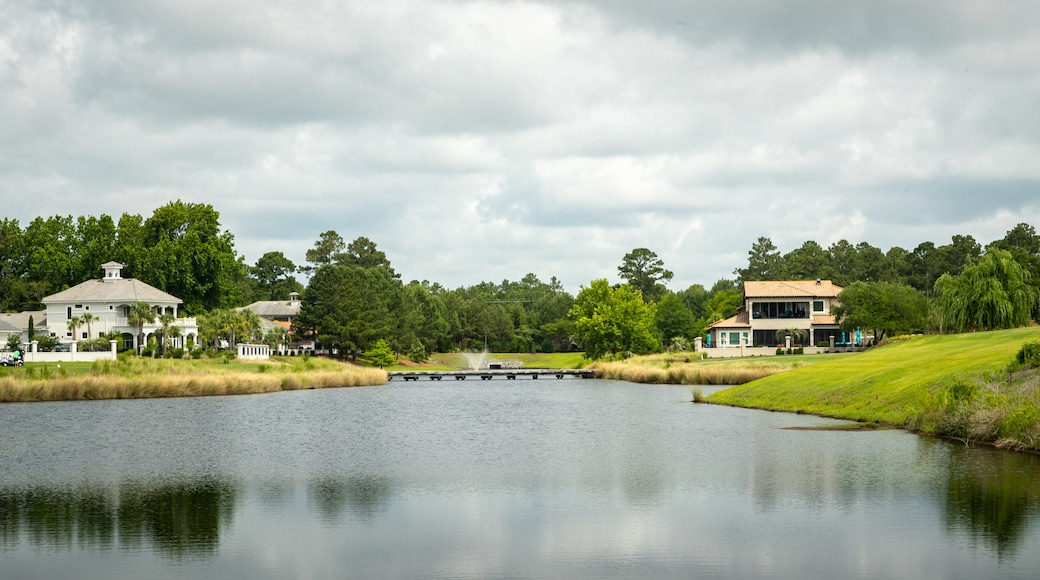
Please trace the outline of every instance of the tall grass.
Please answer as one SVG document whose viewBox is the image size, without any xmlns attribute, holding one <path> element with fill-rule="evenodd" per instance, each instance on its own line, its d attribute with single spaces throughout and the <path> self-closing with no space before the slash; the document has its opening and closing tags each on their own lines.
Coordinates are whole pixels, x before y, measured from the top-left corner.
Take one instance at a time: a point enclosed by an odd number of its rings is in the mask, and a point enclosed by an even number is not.
<svg viewBox="0 0 1040 580">
<path fill-rule="evenodd" d="M 1040 376 L 1035 369 L 1016 369 L 1013 365 L 1004 372 L 976 378 L 957 377 L 933 386 L 922 397 L 917 413 L 910 422 L 910 426 L 916 429 L 969 442 L 988 442 L 1000 447 L 1018 450 L 1040 450 Z"/>
<path fill-rule="evenodd" d="M 649 384 L 718 385 L 738 385 L 746 383 L 794 368 L 793 365 L 771 364 L 744 364 L 734 363 L 713 365 L 695 364 L 670 365 L 663 367 L 617 362 L 592 363 L 588 368 L 596 371 L 599 378 Z"/>
<path fill-rule="evenodd" d="M 226 395 L 266 393 L 285 390 L 362 386 L 385 384 L 388 378 L 384 371 L 328 361 L 316 365 L 313 361 L 272 363 L 202 363 L 198 361 L 157 361 L 149 359 L 125 358 L 117 362 L 99 361 L 90 365 L 88 372 L 67 373 L 65 368 L 27 367 L 24 373 L 0 376 L 0 402 L 24 402 Z"/>
</svg>

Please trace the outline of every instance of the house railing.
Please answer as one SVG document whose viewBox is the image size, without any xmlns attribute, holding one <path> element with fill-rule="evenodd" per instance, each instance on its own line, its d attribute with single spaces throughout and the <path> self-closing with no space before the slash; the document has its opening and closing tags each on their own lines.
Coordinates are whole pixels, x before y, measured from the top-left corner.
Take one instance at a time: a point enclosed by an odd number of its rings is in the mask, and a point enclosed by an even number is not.
<svg viewBox="0 0 1040 580">
<path fill-rule="evenodd" d="M 189 317 L 185 318 L 179 318 L 174 321 L 174 326 L 183 327 L 198 327 L 197 318 L 193 317 Z M 127 327 L 136 326 L 129 323 L 128 319 L 125 317 L 117 317 L 115 320 L 114 326 L 122 326 Z M 144 327 L 149 329 L 156 328 L 160 328 L 161 324 L 156 321 L 151 324 L 145 324 Z"/>
</svg>

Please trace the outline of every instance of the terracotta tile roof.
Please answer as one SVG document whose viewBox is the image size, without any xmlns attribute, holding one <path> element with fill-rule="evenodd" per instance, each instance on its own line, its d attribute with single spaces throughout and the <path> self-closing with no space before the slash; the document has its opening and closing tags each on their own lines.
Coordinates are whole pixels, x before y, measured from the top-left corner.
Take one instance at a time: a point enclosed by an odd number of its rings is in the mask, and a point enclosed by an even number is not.
<svg viewBox="0 0 1040 580">
<path fill-rule="evenodd" d="M 835 315 L 813 315 L 812 320 L 812 325 L 835 325 L 837 324 Z"/>
<path fill-rule="evenodd" d="M 745 298 L 784 298 L 791 297 L 814 298 L 832 298 L 842 291 L 842 287 L 835 285 L 829 280 L 809 280 L 805 281 L 744 281 L 744 292 Z"/>
<path fill-rule="evenodd" d="M 746 327 L 750 327 L 749 317 L 747 312 L 742 312 L 734 316 L 727 319 L 716 322 L 710 325 L 709 328 L 723 328 Z"/>
</svg>

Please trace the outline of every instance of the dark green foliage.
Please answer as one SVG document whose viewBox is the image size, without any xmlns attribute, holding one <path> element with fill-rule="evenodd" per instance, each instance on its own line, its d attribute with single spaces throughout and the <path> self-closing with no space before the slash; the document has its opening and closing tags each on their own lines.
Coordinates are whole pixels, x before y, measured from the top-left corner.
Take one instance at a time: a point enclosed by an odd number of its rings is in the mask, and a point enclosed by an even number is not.
<svg viewBox="0 0 1040 580">
<path fill-rule="evenodd" d="M 881 342 L 887 334 L 894 335 L 917 331 L 923 328 L 928 306 L 924 295 L 910 286 L 887 282 L 861 282 L 857 281 L 846 287 L 838 296 L 840 304 L 831 310 L 843 330 L 850 332 L 860 329 L 872 331 L 877 343 Z"/>
<path fill-rule="evenodd" d="M 421 341 L 416 340 L 412 345 L 407 354 L 407 356 L 412 362 L 419 363 L 423 363 L 427 361 L 429 357 L 424 345 Z"/>
<path fill-rule="evenodd" d="M 1033 341 L 1025 343 L 1016 355 L 1016 361 L 1021 365 L 1025 365 L 1034 368 L 1040 368 L 1040 341 Z"/>
<path fill-rule="evenodd" d="M 696 318 L 683 301 L 677 294 L 669 292 L 658 302 L 655 318 L 655 324 L 662 344 L 671 344 L 675 338 L 690 340 L 696 335 Z"/>
<path fill-rule="evenodd" d="M 787 279 L 783 258 L 769 237 L 759 237 L 748 253 L 748 268 L 737 268 L 734 272 L 738 277 L 740 281 L 777 280 Z"/>
<path fill-rule="evenodd" d="M 640 291 L 645 302 L 656 302 L 665 294 L 666 290 L 663 283 L 672 279 L 674 273 L 665 269 L 663 261 L 653 252 L 646 248 L 636 248 L 624 256 L 622 265 L 617 268 L 622 279 L 635 289 Z"/>
<path fill-rule="evenodd" d="M 296 265 L 281 252 L 269 252 L 260 257 L 253 267 L 248 268 L 248 277 L 253 301 L 280 300 L 287 300 L 292 292 L 303 293 L 304 287 L 293 275 L 297 269 Z"/>
</svg>

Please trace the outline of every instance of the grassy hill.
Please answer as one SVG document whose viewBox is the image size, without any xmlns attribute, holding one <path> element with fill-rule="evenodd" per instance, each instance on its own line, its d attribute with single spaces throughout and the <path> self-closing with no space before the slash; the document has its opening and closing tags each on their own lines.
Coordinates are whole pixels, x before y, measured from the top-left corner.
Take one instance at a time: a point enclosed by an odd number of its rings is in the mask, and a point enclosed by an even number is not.
<svg viewBox="0 0 1040 580">
<path fill-rule="evenodd" d="M 774 375 L 710 395 L 707 400 L 712 403 L 805 413 L 918 428 L 943 433 L 945 422 L 941 412 L 968 414 L 990 413 L 997 422 L 1006 420 L 1006 414 L 996 416 L 992 406 L 1010 406 L 1009 413 L 1022 412 L 1021 405 L 1040 407 L 1035 388 L 1035 373 L 1009 374 L 1008 367 L 1025 342 L 1040 340 L 1040 326 L 1010 330 L 921 337 L 875 349 L 859 355 L 838 358 Z M 1021 421 L 1038 423 L 1040 412 L 1027 411 Z M 977 439 L 1000 439 L 1001 435 L 984 433 L 980 426 Z"/>
</svg>

